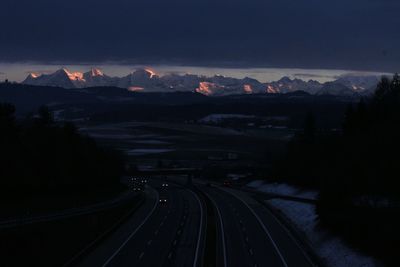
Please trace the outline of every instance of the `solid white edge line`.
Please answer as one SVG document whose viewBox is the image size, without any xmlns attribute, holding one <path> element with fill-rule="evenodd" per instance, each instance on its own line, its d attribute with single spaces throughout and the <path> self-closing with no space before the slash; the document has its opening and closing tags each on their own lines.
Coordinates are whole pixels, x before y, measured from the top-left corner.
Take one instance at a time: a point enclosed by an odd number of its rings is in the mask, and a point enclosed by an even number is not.
<svg viewBox="0 0 400 267">
<path fill-rule="evenodd" d="M 269 238 L 274 247 L 278 254 L 282 262 L 285 267 L 289 267 L 288 266 L 286 262 L 277 245 L 273 239 L 269 231 L 266 227 L 265 225 L 259 217 L 251 207 L 240 197 L 236 195 L 236 194 L 225 189 L 219 188 L 222 190 L 228 193 L 236 198 L 242 202 L 252 213 L 255 216 L 259 223 L 262 227 Z"/>
<path fill-rule="evenodd" d="M 266 209 L 267 211 L 274 219 L 285 231 L 292 240 L 297 246 L 310 264 L 312 266 L 316 266 L 313 262 L 308 255 L 301 246 L 298 241 L 287 228 L 281 221 L 277 218 L 276 217 L 267 207 Z M 266 205 L 268 205 L 267 203 Z"/>
<path fill-rule="evenodd" d="M 203 224 L 203 207 L 199 198 L 192 190 L 187 190 L 193 194 L 194 195 L 199 205 L 200 209 L 200 221 L 199 232 L 196 249 L 194 262 L 193 265 L 195 267 L 197 267 L 198 261 L 199 252 L 201 240 Z"/>
<path fill-rule="evenodd" d="M 142 222 L 128 237 L 121 245 L 108 259 L 102 266 L 103 267 L 107 266 L 113 259 L 122 249 L 130 240 L 145 223 L 153 213 L 155 210 L 158 204 L 159 200 L 159 195 L 157 191 L 155 191 L 157 194 L 156 200 L 154 205 L 151 211 L 150 212 Z"/>
<path fill-rule="evenodd" d="M 224 267 L 227 267 L 226 247 L 225 240 L 224 226 L 221 213 L 219 208 L 214 200 L 214 199 L 211 198 L 209 194 L 203 191 L 203 192 L 211 201 L 216 208 L 220 223 L 221 236 L 223 249 Z"/>
</svg>

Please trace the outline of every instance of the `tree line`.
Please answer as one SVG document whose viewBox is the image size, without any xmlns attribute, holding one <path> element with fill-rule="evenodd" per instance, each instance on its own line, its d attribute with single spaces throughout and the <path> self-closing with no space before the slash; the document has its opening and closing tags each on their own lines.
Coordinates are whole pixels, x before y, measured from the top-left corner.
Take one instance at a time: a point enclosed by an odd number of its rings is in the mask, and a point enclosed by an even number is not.
<svg viewBox="0 0 400 267">
<path fill-rule="evenodd" d="M 15 106 L 3 102 L 0 106 L 0 194 L 3 199 L 25 198 L 55 194 L 72 194 L 87 192 L 92 192 L 117 189 L 120 185 L 119 179 L 124 170 L 124 164 L 123 157 L 115 151 L 99 147 L 94 140 L 86 136 L 81 135 L 73 124 L 68 122 L 63 124 L 55 123 L 52 114 L 47 107 L 41 107 L 36 115 L 18 121 L 15 116 Z"/>
<path fill-rule="evenodd" d="M 357 103 L 349 105 L 345 113 L 342 129 L 338 131 L 319 131 L 315 126 L 315 114 L 309 113 L 305 121 L 304 130 L 293 138 L 289 144 L 285 157 L 278 161 L 275 165 L 273 175 L 276 179 L 306 187 L 316 188 L 320 192 L 316 207 L 320 222 L 339 232 L 351 242 L 380 257 L 390 264 L 394 262 L 399 263 L 394 249 L 400 240 L 400 180 L 400 78 L 397 74 L 391 79 L 383 77 L 379 83 L 373 96 L 362 99 Z"/>
</svg>

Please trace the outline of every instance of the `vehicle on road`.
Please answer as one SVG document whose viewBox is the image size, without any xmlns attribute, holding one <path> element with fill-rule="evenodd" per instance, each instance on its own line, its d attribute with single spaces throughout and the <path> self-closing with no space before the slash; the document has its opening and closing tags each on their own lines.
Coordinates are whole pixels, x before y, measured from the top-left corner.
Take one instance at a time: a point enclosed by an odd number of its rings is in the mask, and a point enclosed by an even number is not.
<svg viewBox="0 0 400 267">
<path fill-rule="evenodd" d="M 133 191 L 143 191 L 143 188 L 139 186 L 137 187 L 133 187 Z"/>
<path fill-rule="evenodd" d="M 163 197 L 159 199 L 159 203 L 163 205 L 167 204 L 167 198 Z"/>
</svg>

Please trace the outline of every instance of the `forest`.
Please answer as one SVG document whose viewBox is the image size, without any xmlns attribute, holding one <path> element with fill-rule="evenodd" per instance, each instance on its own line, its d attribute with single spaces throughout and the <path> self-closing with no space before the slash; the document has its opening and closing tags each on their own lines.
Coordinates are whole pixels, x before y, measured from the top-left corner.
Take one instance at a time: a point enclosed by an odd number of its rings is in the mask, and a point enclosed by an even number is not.
<svg viewBox="0 0 400 267">
<path fill-rule="evenodd" d="M 9 205 L 23 199 L 32 199 L 49 196 L 77 196 L 85 194 L 101 194 L 105 191 L 117 191 L 121 189 L 120 178 L 124 170 L 124 159 L 122 155 L 115 151 L 107 148 L 99 147 L 94 140 L 87 136 L 81 135 L 73 124 L 68 122 L 61 124 L 54 121 L 52 114 L 46 106 L 41 107 L 37 113 L 17 120 L 15 116 L 15 106 L 3 102 L 0 106 L 0 194 L 2 199 L 9 201 Z"/>
<path fill-rule="evenodd" d="M 343 125 L 340 131 L 329 132 L 320 130 L 315 124 L 315 114 L 308 113 L 304 125 L 304 130 L 293 138 L 289 144 L 286 154 L 282 159 L 276 162 L 272 177 L 278 180 L 287 182 L 301 186 L 316 189 L 320 192 L 316 207 L 320 222 L 343 236 L 351 242 L 371 253 L 386 259 L 394 259 L 396 253 L 394 248 L 400 239 L 400 230 L 398 226 L 400 222 L 400 167 L 399 163 L 400 139 L 400 78 L 397 74 L 391 79 L 383 76 L 373 96 L 369 98 L 361 99 L 357 105 L 349 105 L 343 119 Z M 379 244 L 386 243 L 385 250 Z"/>
</svg>

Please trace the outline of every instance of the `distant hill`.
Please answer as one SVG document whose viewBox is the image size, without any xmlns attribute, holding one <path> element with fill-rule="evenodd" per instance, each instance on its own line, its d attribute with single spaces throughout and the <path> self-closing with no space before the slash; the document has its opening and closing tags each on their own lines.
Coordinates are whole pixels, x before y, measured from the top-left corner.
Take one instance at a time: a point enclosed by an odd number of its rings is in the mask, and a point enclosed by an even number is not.
<svg viewBox="0 0 400 267">
<path fill-rule="evenodd" d="M 149 120 L 188 121 L 197 120 L 210 114 L 238 114 L 262 116 L 286 116 L 291 117 L 293 122 L 302 124 L 304 113 L 311 109 L 322 118 L 320 122 L 324 125 L 340 125 L 341 121 L 340 115 L 344 112 L 347 103 L 354 102 L 358 99 L 353 96 L 323 95 L 312 95 L 303 91 L 296 91 L 284 94 L 280 93 L 272 94 L 238 94 L 216 97 L 211 97 L 195 92 L 152 92 L 148 93 L 138 92 L 133 92 L 123 88 L 113 87 L 100 87 L 82 88 L 70 90 L 58 87 L 42 86 L 36 86 L 12 83 L 0 83 L 0 102 L 11 102 L 17 107 L 18 115 L 22 117 L 37 110 L 41 105 L 47 105 L 54 114 L 57 120 L 83 120 L 106 121 Z M 293 127 L 297 127 L 295 123 Z"/>
</svg>

